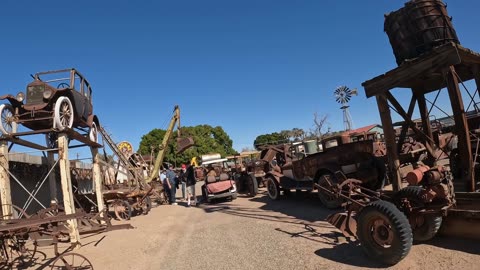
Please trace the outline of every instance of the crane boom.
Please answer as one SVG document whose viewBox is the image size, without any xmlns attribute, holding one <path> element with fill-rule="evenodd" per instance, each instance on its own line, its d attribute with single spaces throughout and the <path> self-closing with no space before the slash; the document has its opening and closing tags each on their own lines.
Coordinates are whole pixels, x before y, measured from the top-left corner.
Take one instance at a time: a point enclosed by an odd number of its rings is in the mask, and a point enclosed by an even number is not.
<svg viewBox="0 0 480 270">
<path fill-rule="evenodd" d="M 151 173 L 146 180 L 146 183 L 149 183 L 155 179 L 158 175 L 159 170 L 165 156 L 167 145 L 173 133 L 174 127 L 175 129 L 175 124 L 177 124 L 177 130 L 180 136 L 180 110 L 178 105 L 176 105 L 174 109 L 174 113 L 171 119 L 162 142 L 159 146 L 159 151 L 156 158 L 153 170 L 152 169 Z"/>
</svg>

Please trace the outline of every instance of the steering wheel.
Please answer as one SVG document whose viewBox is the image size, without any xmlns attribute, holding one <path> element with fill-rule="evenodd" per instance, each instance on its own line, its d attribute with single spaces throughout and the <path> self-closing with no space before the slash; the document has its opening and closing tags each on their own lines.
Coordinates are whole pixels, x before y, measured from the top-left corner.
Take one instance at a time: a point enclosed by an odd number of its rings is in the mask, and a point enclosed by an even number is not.
<svg viewBox="0 0 480 270">
<path fill-rule="evenodd" d="M 57 87 L 58 89 L 63 88 L 69 88 L 70 87 L 68 83 L 61 83 L 57 85 Z"/>
</svg>

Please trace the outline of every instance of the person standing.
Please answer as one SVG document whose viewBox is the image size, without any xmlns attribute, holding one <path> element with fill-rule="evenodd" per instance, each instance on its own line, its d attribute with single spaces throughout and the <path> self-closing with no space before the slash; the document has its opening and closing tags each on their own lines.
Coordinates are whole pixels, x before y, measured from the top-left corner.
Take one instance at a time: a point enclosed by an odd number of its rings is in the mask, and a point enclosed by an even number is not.
<svg viewBox="0 0 480 270">
<path fill-rule="evenodd" d="M 185 175 L 186 173 L 186 183 L 187 189 L 186 187 L 187 203 L 188 207 L 192 206 L 190 205 L 192 204 L 196 206 L 197 202 L 195 194 L 195 187 L 196 181 L 193 168 L 194 167 L 187 163 L 186 168 Z M 193 197 L 193 202 L 191 202 L 191 197 Z"/>
<path fill-rule="evenodd" d="M 177 179 L 176 174 L 174 170 L 173 165 L 169 165 L 169 168 L 166 173 L 166 180 L 167 180 L 170 191 L 170 201 L 171 205 L 177 205 L 176 200 L 176 181 Z"/>
<path fill-rule="evenodd" d="M 178 178 L 181 183 L 182 189 L 182 201 L 186 201 L 187 198 L 186 193 L 186 165 L 184 164 L 182 164 L 180 173 L 179 174 Z"/>
</svg>

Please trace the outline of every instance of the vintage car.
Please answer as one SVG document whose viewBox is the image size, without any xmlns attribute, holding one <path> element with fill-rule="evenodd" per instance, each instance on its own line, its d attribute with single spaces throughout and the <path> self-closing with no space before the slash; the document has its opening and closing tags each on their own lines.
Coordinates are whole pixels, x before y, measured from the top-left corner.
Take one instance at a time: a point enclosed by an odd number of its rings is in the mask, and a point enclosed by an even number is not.
<svg viewBox="0 0 480 270">
<path fill-rule="evenodd" d="M 1 100 L 8 100 L 10 104 L 4 104 L 0 105 L 0 114 L 1 118 L 0 131 L 5 135 L 14 135 L 17 131 L 17 125 L 20 124 L 34 131 L 43 131 L 56 130 L 61 131 L 67 128 L 76 128 L 85 131 L 88 135 L 91 141 L 97 142 L 97 127 L 99 123 L 97 116 L 93 114 L 92 95 L 92 91 L 89 82 L 75 69 L 60 70 L 37 73 L 31 77 L 35 79 L 27 85 L 25 92 L 20 92 L 15 96 L 8 94 L 0 97 Z"/>
</svg>

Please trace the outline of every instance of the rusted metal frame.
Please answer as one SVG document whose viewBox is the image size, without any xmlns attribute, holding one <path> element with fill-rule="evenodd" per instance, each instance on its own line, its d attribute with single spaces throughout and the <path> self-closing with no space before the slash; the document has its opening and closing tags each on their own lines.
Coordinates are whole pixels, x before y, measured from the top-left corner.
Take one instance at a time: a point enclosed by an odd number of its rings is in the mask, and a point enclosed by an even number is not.
<svg viewBox="0 0 480 270">
<path fill-rule="evenodd" d="M 469 191 L 475 191 L 475 183 L 472 159 L 471 141 L 470 140 L 468 124 L 467 122 L 460 90 L 458 86 L 458 80 L 456 75 L 455 77 L 455 70 L 453 66 L 451 66 L 443 72 L 447 79 L 447 87 L 451 103 L 455 123 L 456 131 L 458 138 L 458 144 L 459 156 L 462 157 L 460 161 L 462 168 L 463 175 L 462 177 L 466 184 Z"/>
<path fill-rule="evenodd" d="M 360 206 L 361 207 L 365 207 L 365 204 L 362 203 L 354 199 L 349 196 L 344 195 L 340 189 L 340 191 L 335 193 L 328 189 L 315 183 L 314 186 L 315 186 L 320 189 L 321 189 L 326 192 L 332 195 L 339 196 L 347 200 Z"/>
<path fill-rule="evenodd" d="M 397 145 L 397 149 L 400 150 L 404 141 L 408 130 L 408 126 L 407 123 L 404 123 L 401 128 L 401 132 Z M 416 102 L 416 97 L 412 92 L 412 95 L 407 114 L 410 119 L 412 117 Z"/>
<path fill-rule="evenodd" d="M 433 103 L 431 102 L 427 99 L 425 100 L 427 101 L 432 104 L 432 105 L 429 110 L 428 113 L 429 116 L 434 107 L 434 104 L 436 104 L 436 102 L 442 90 L 443 89 L 439 89 L 437 92 L 437 93 L 433 101 Z"/>
<path fill-rule="evenodd" d="M 33 195 L 29 195 L 29 197 L 22 208 L 24 210 L 28 209 L 28 208 L 33 200 L 32 196 L 36 196 L 40 189 L 53 171 L 54 167 L 58 164 L 58 159 L 51 167 L 46 175 L 38 187 L 37 186 L 34 188 Z"/>
<path fill-rule="evenodd" d="M 27 219 L 12 220 L 12 223 L 8 224 L 5 224 L 0 227 L 0 233 L 13 233 L 18 230 L 22 230 L 31 228 L 35 228 L 42 225 L 60 222 L 83 217 L 86 215 L 84 212 L 80 212 L 72 214 L 60 214 L 55 216 L 45 217 L 37 218 L 39 217 L 34 217 Z"/>
<path fill-rule="evenodd" d="M 48 208 L 45 206 L 36 198 L 30 192 L 18 179 L 16 176 L 11 173 L 8 169 L 8 167 L 4 167 L 4 165 L 2 164 L 0 164 L 0 167 L 2 167 L 2 169 L 6 171 L 8 175 L 9 175 L 18 183 L 21 188 L 23 188 L 26 193 L 30 196 L 41 206 L 45 209 Z"/>
<path fill-rule="evenodd" d="M 477 91 L 476 90 L 473 96 L 472 96 L 469 90 L 465 85 L 461 78 L 460 77 L 456 72 L 454 69 L 454 74 L 457 78 L 458 82 L 462 85 L 465 90 L 465 91 L 469 96 L 472 102 L 474 99 L 474 97 Z M 480 110 L 477 105 L 476 103 L 473 103 L 476 110 L 477 111 L 479 111 Z M 469 105 L 467 108 L 467 112 L 469 107 Z"/>
<path fill-rule="evenodd" d="M 395 132 L 394 130 L 387 98 L 384 93 L 376 96 L 378 109 L 379 109 L 380 116 L 384 133 L 385 143 L 386 144 L 388 161 L 389 170 L 388 170 L 391 182 L 392 182 L 393 190 L 397 191 L 401 189 L 401 178 L 399 169 L 400 167 L 400 163 L 396 143 Z"/>
<path fill-rule="evenodd" d="M 396 109 L 396 111 L 410 126 L 415 133 L 423 139 L 426 141 L 425 145 L 431 157 L 434 157 L 434 152 L 432 148 L 435 144 L 435 142 L 433 138 L 429 137 L 424 133 L 416 127 L 415 123 L 409 118 L 408 117 L 407 113 L 404 111 L 402 107 L 389 91 L 386 94 L 387 100 L 391 102 L 392 106 Z"/>
</svg>

